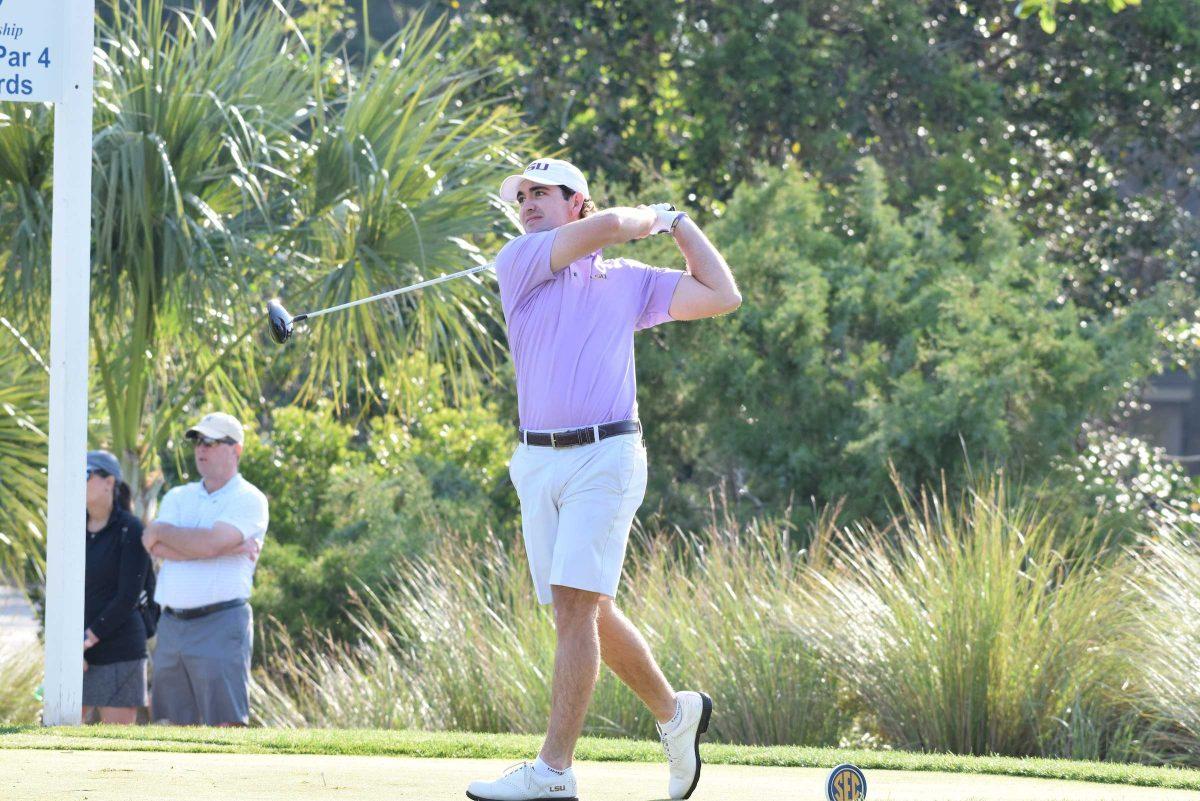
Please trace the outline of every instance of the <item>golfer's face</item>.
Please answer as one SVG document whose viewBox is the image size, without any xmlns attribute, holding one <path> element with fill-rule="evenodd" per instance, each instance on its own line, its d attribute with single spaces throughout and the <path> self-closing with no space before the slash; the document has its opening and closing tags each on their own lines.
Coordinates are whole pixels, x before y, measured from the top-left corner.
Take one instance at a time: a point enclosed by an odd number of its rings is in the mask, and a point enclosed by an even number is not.
<svg viewBox="0 0 1200 801">
<path fill-rule="evenodd" d="M 526 233 L 549 230 L 556 228 L 572 220 L 572 209 L 571 202 L 563 197 L 563 192 L 556 186 L 544 186 L 524 179 L 518 188 L 517 197 L 521 223 Z"/>
</svg>

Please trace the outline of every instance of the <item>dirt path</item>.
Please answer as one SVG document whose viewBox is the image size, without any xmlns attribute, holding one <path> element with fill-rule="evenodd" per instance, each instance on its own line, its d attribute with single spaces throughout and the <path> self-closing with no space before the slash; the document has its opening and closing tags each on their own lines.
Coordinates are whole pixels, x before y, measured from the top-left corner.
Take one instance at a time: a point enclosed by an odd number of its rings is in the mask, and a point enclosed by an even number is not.
<svg viewBox="0 0 1200 801">
<path fill-rule="evenodd" d="M 379 801 L 460 801 L 470 779 L 495 777 L 509 764 L 503 761 L 330 756 L 213 754 L 106 751 L 0 750 L 0 797 L 8 801 L 56 800 L 123 801 L 134 798 L 161 801 L 330 801 L 348 799 Z M 871 801 L 1200 801 L 1200 792 L 991 776 L 891 771 L 867 771 Z M 698 801 L 821 801 L 827 771 L 814 769 L 706 766 L 694 798 Z M 655 801 L 665 796 L 665 765 L 625 763 L 579 763 L 580 801 Z"/>
</svg>

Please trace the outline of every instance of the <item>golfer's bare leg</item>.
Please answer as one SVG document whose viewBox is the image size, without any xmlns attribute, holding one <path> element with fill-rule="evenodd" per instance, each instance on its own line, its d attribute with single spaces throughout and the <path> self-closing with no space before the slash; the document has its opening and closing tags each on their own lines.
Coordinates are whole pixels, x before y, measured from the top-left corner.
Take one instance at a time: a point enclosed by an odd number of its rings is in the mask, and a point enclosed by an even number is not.
<svg viewBox="0 0 1200 801">
<path fill-rule="evenodd" d="M 547 736 L 541 751 L 541 758 L 552 767 L 561 770 L 571 766 L 576 742 L 581 733 L 600 667 L 600 652 L 597 625 L 599 594 L 553 584 L 552 589 L 557 638 L 550 721 Z"/>
<path fill-rule="evenodd" d="M 668 722 L 675 714 L 675 694 L 655 660 L 647 643 L 640 633 L 616 606 L 612 598 L 602 597 L 599 606 L 598 627 L 602 660 L 645 704 L 660 723 Z"/>
</svg>

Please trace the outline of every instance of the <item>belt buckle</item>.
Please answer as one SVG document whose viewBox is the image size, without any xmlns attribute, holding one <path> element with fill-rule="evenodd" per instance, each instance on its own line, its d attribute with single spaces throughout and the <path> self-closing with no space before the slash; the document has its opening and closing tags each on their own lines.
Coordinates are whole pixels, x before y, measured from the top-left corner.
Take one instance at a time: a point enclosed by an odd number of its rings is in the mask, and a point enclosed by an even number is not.
<svg viewBox="0 0 1200 801">
<path fill-rule="evenodd" d="M 557 448 L 559 447 L 556 441 L 556 432 L 550 432 L 550 440 L 551 440 L 550 444 L 552 448 Z"/>
</svg>

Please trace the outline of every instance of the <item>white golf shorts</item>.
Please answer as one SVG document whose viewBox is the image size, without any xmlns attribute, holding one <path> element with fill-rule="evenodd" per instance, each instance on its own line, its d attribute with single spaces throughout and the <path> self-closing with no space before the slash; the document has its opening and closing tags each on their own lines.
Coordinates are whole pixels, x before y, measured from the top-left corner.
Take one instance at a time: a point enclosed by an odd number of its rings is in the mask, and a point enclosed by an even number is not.
<svg viewBox="0 0 1200 801">
<path fill-rule="evenodd" d="M 612 436 L 591 444 L 562 448 L 518 444 L 510 460 L 510 475 L 520 500 L 524 541 L 538 601 L 542 604 L 552 603 L 552 584 L 595 592 L 611 597 L 616 595 L 632 522 L 645 496 L 647 477 L 647 457 L 641 433 Z"/>
</svg>

